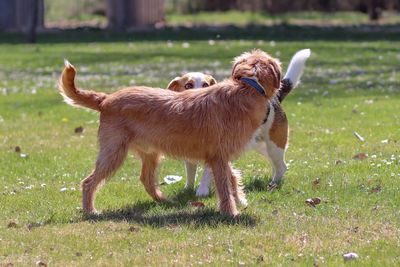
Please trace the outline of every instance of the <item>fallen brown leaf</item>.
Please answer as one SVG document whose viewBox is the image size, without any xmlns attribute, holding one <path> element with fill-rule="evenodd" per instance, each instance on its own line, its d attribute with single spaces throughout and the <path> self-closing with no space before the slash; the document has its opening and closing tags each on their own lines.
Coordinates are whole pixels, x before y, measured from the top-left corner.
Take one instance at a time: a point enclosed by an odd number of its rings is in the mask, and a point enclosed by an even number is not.
<svg viewBox="0 0 400 267">
<path fill-rule="evenodd" d="M 81 126 L 80 126 L 74 129 L 74 131 L 75 133 L 80 134 L 84 132 L 84 128 Z"/>
<path fill-rule="evenodd" d="M 10 221 L 7 226 L 9 228 L 17 228 L 18 225 L 17 224 L 15 221 Z"/>
<path fill-rule="evenodd" d="M 335 165 L 338 165 L 343 163 L 343 161 L 339 159 L 335 161 Z"/>
<path fill-rule="evenodd" d="M 371 189 L 370 192 L 371 193 L 377 193 L 381 191 L 381 185 L 377 185 L 377 186 Z"/>
<path fill-rule="evenodd" d="M 319 204 L 321 203 L 321 199 L 318 197 L 314 198 L 310 198 L 305 201 L 307 204 L 313 207 L 314 207 Z"/>
<path fill-rule="evenodd" d="M 365 160 L 364 159 L 368 158 L 368 154 L 364 153 L 359 153 L 355 155 L 354 154 L 353 159 L 361 160 Z"/>
<path fill-rule="evenodd" d="M 140 230 L 141 229 L 135 226 L 132 226 L 128 228 L 128 231 L 131 232 L 139 232 Z"/>
<path fill-rule="evenodd" d="M 40 260 L 36 262 L 37 267 L 38 266 L 42 266 L 45 267 L 48 265 L 46 263 Z"/>
<path fill-rule="evenodd" d="M 316 187 L 320 185 L 320 179 L 318 176 L 313 182 L 312 180 L 312 185 Z"/>
<path fill-rule="evenodd" d="M 206 207 L 205 206 L 205 204 L 203 202 L 199 201 L 190 201 L 188 204 L 193 207 L 200 208 Z"/>
</svg>

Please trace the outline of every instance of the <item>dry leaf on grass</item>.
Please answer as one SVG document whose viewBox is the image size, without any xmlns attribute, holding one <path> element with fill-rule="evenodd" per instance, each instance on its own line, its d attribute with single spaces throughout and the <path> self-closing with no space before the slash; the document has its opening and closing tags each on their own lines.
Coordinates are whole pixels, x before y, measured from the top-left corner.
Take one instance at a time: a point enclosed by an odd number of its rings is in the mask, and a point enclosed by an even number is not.
<svg viewBox="0 0 400 267">
<path fill-rule="evenodd" d="M 17 224 L 15 221 L 10 221 L 7 226 L 9 228 L 17 228 L 18 225 Z"/>
<path fill-rule="evenodd" d="M 305 201 L 307 204 L 313 207 L 314 207 L 319 204 L 321 203 L 321 199 L 318 197 L 314 198 L 310 198 Z"/>
<path fill-rule="evenodd" d="M 339 159 L 335 161 L 335 165 L 338 165 L 343 163 L 343 161 Z"/>
<path fill-rule="evenodd" d="M 353 159 L 361 160 L 365 160 L 364 159 L 368 158 L 368 154 L 364 153 L 359 153 L 355 155 L 354 154 Z"/>
<path fill-rule="evenodd" d="M 381 185 L 377 185 L 377 186 L 371 189 L 370 192 L 371 193 L 376 193 L 380 192 L 382 188 L 381 189 Z"/>
<path fill-rule="evenodd" d="M 188 203 L 189 205 L 190 206 L 198 208 L 202 208 L 206 206 L 205 205 L 203 202 L 199 201 L 191 201 Z"/>
<path fill-rule="evenodd" d="M 140 228 L 135 226 L 132 226 L 128 228 L 128 231 L 131 232 L 139 232 L 140 230 Z"/>
<path fill-rule="evenodd" d="M 319 186 L 320 184 L 320 179 L 318 176 L 316 179 L 312 181 L 312 185 L 315 187 Z"/>
<path fill-rule="evenodd" d="M 84 132 L 84 128 L 81 126 L 80 126 L 76 128 L 75 127 L 74 132 L 77 134 L 82 134 Z"/>
<path fill-rule="evenodd" d="M 40 266 L 45 267 L 48 265 L 46 263 L 40 260 L 36 262 L 36 266 Z"/>
</svg>

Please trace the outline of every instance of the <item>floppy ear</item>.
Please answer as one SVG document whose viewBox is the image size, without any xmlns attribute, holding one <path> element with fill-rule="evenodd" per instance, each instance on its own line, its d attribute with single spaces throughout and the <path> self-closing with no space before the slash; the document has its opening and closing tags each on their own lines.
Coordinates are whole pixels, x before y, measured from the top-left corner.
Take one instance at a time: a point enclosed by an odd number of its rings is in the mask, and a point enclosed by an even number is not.
<svg viewBox="0 0 400 267">
<path fill-rule="evenodd" d="M 176 77 L 168 84 L 167 89 L 174 91 L 178 91 L 177 92 L 181 91 L 180 89 L 180 85 L 179 80 L 180 82 L 181 77 Z"/>
<path fill-rule="evenodd" d="M 281 69 L 280 62 L 277 60 L 271 60 L 269 66 L 269 71 L 271 74 L 273 78 L 273 84 L 275 89 L 277 89 L 280 87 L 281 77 Z"/>
<path fill-rule="evenodd" d="M 207 78 L 209 82 L 209 86 L 211 86 L 217 83 L 216 79 L 210 75 L 207 75 Z"/>
</svg>

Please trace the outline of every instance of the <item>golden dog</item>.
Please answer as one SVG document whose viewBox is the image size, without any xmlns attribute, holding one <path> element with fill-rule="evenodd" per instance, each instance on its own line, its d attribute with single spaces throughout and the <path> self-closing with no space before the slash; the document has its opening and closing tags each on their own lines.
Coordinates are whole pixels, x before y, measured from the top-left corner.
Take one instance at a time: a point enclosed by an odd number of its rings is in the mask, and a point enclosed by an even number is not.
<svg viewBox="0 0 400 267">
<path fill-rule="evenodd" d="M 89 213 L 96 212 L 94 205 L 95 192 L 121 165 L 130 149 L 137 153 L 143 162 L 140 179 L 146 190 L 154 200 L 161 201 L 165 199 L 158 186 L 156 174 L 161 154 L 186 159 L 203 161 L 212 169 L 219 201 L 219 212 L 233 216 L 238 214 L 235 202 L 246 202 L 239 177 L 232 172 L 230 161 L 239 155 L 253 136 L 265 117 L 267 106 L 267 101 L 273 97 L 280 85 L 281 73 L 280 62 L 258 49 L 235 58 L 231 78 L 203 89 L 180 92 L 140 86 L 127 88 L 108 94 L 75 88 L 74 80 L 76 72 L 74 67 L 67 60 L 61 76 L 59 88 L 67 103 L 93 109 L 100 112 L 100 124 L 98 134 L 100 148 L 94 171 L 81 182 L 84 211 Z"/>
</svg>

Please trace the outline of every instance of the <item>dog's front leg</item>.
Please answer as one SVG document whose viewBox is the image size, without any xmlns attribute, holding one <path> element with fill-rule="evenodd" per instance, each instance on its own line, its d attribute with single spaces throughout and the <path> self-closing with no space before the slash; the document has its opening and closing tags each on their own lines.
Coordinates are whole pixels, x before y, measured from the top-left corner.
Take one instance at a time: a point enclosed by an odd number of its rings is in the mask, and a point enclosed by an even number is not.
<svg viewBox="0 0 400 267">
<path fill-rule="evenodd" d="M 210 165 L 214 175 L 215 183 L 219 199 L 219 208 L 221 214 L 227 214 L 231 216 L 237 216 L 238 212 L 236 206 L 235 199 L 232 191 L 237 191 L 237 189 L 232 190 L 232 185 L 235 186 L 231 182 L 231 177 L 233 177 L 228 161 L 220 158 L 215 158 L 208 161 L 209 166 Z"/>
<path fill-rule="evenodd" d="M 187 177 L 185 187 L 185 189 L 189 189 L 192 190 L 194 189 L 195 179 L 196 181 L 196 176 L 197 164 L 194 164 L 188 161 L 185 161 L 186 171 Z"/>
</svg>

